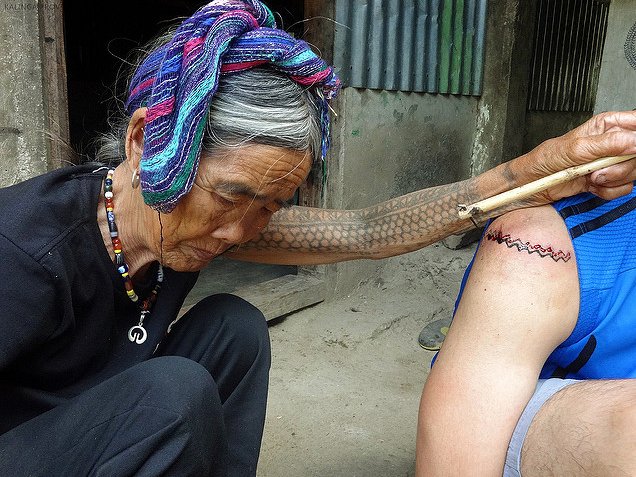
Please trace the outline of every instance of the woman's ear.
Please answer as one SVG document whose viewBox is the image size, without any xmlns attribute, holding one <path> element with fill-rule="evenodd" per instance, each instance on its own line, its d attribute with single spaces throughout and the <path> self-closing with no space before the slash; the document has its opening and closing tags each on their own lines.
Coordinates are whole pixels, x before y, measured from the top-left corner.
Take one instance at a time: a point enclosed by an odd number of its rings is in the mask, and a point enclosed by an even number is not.
<svg viewBox="0 0 636 477">
<path fill-rule="evenodd" d="M 137 109 L 133 114 L 129 122 L 126 134 L 125 147 L 126 158 L 130 161 L 131 170 L 138 170 L 143 150 L 144 140 L 145 119 L 147 111 L 147 107 L 143 107 Z"/>
</svg>

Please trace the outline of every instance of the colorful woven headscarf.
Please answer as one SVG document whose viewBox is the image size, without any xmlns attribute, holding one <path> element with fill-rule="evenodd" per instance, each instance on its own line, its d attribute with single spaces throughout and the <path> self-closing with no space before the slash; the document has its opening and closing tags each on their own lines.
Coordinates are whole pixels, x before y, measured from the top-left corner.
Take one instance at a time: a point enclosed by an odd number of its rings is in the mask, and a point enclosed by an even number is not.
<svg viewBox="0 0 636 477">
<path fill-rule="evenodd" d="M 170 41 L 149 54 L 132 78 L 126 109 L 130 115 L 139 107 L 147 106 L 145 140 L 140 169 L 142 193 L 147 204 L 163 213 L 172 211 L 181 197 L 190 191 L 197 171 L 203 135 L 211 102 L 218 86 L 220 76 L 266 64 L 286 74 L 294 81 L 302 85 L 319 87 L 322 93 L 321 108 L 321 119 L 323 130 L 322 154 L 324 159 L 329 139 L 329 118 L 326 101 L 336 96 L 341 84 L 332 68 L 312 52 L 308 45 L 277 28 L 272 12 L 258 0 L 215 0 L 204 6 L 181 24 Z"/>
</svg>

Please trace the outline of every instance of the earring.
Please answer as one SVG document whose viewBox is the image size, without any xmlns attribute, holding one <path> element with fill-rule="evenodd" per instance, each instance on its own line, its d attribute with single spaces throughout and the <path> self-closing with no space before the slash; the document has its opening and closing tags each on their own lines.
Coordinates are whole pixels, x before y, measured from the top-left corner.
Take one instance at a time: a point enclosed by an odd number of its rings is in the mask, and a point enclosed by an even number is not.
<svg viewBox="0 0 636 477">
<path fill-rule="evenodd" d="M 140 176 L 139 169 L 137 168 L 135 169 L 134 169 L 132 173 L 131 184 L 133 189 L 135 189 L 139 187 L 140 181 Z"/>
</svg>

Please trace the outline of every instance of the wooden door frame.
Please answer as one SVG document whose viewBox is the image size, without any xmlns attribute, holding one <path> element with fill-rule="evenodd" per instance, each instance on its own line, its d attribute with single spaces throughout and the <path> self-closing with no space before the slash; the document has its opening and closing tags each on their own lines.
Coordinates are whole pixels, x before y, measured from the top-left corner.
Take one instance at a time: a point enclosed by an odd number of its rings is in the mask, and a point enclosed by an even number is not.
<svg viewBox="0 0 636 477">
<path fill-rule="evenodd" d="M 47 165 L 49 170 L 55 169 L 67 165 L 73 157 L 71 153 L 68 108 L 67 75 L 64 41 L 63 6 L 62 0 L 48 0 L 44 2 L 38 2 L 39 39 L 41 56 L 45 135 L 45 139 L 47 150 Z"/>
</svg>

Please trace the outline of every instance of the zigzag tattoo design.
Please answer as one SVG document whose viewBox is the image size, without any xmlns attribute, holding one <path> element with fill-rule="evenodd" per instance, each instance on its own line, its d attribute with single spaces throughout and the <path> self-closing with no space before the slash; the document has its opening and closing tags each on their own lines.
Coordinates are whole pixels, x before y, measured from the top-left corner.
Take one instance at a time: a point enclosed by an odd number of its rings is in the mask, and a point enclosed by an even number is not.
<svg viewBox="0 0 636 477">
<path fill-rule="evenodd" d="M 486 239 L 500 244 L 504 244 L 509 248 L 515 247 L 520 251 L 526 251 L 530 254 L 537 253 L 541 258 L 548 257 L 557 262 L 560 260 L 567 263 L 571 258 L 571 253 L 560 250 L 556 251 L 549 246 L 546 248 L 539 244 L 530 244 L 530 242 L 522 242 L 519 238 L 513 239 L 510 234 L 503 234 L 501 230 L 494 232 L 489 231 L 486 235 Z"/>
</svg>

